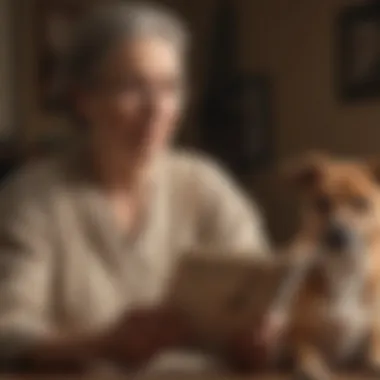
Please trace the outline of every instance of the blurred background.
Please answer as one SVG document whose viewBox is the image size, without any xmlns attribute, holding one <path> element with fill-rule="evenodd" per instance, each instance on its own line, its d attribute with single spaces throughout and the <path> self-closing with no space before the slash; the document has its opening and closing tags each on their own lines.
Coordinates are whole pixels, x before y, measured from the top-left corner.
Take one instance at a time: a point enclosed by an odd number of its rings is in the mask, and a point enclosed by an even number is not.
<svg viewBox="0 0 380 380">
<path fill-rule="evenodd" d="M 324 150 L 335 154 L 360 156 L 380 153 L 380 1 L 324 0 L 155 0 L 175 9 L 186 20 L 193 35 L 193 47 L 190 53 L 191 104 L 179 138 L 179 144 L 206 151 L 223 162 L 246 190 L 261 204 L 273 238 L 278 242 L 286 241 L 295 229 L 295 202 L 290 191 L 276 179 L 275 165 L 288 157 L 310 150 Z M 68 123 L 50 101 L 56 85 L 57 62 L 72 29 L 73 22 L 97 2 L 113 0 L 0 0 L 0 168 L 2 178 L 17 165 L 38 155 L 53 151 L 70 142 L 70 129 Z"/>
</svg>

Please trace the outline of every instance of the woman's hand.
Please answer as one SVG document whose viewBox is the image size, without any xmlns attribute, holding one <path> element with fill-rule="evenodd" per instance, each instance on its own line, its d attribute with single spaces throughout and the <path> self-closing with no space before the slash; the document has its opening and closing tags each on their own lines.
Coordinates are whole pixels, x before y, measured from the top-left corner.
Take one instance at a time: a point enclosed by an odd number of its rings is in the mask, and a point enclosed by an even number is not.
<svg viewBox="0 0 380 380">
<path fill-rule="evenodd" d="M 241 371 L 258 371 L 267 368 L 271 363 L 276 347 L 280 341 L 281 335 L 284 331 L 286 326 L 286 320 L 284 315 L 272 313 L 264 317 L 261 324 L 254 326 L 250 326 L 244 329 L 232 338 L 227 349 L 227 355 L 229 360 L 234 368 Z"/>
<path fill-rule="evenodd" d="M 161 351 L 186 344 L 189 337 L 189 332 L 184 322 L 179 315 L 174 312 L 167 309 L 140 309 L 128 313 L 122 318 L 115 328 L 108 333 L 106 338 L 105 355 L 112 360 L 114 360 L 121 364 L 132 367 L 141 365 L 147 362 L 155 355 Z"/>
<path fill-rule="evenodd" d="M 15 366 L 30 372 L 60 373 L 65 372 L 85 372 L 97 366 L 99 360 L 106 359 L 126 367 L 134 367 L 144 364 L 157 353 L 162 350 L 186 344 L 189 336 L 186 326 L 178 315 L 166 309 L 145 309 L 130 312 L 124 315 L 112 329 L 101 333 L 95 333 L 83 336 L 79 333 L 69 332 L 54 335 L 30 348 L 15 358 Z"/>
</svg>

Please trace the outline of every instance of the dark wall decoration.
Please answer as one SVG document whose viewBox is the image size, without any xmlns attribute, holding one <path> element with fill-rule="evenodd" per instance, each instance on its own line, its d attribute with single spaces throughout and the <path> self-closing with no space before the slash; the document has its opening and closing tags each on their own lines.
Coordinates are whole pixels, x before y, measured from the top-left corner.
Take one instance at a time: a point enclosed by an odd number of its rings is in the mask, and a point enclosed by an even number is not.
<svg viewBox="0 0 380 380">
<path fill-rule="evenodd" d="M 337 44 L 336 48 L 337 54 L 337 69 L 338 89 L 340 97 L 345 100 L 355 100 L 380 96 L 380 2 L 376 1 L 375 2 L 362 5 L 351 6 L 343 9 L 338 16 L 337 25 Z"/>
<path fill-rule="evenodd" d="M 240 176 L 252 173 L 270 161 L 272 155 L 271 148 L 272 135 L 271 130 L 271 92 L 270 79 L 264 75 L 242 74 L 229 80 L 214 97 L 207 107 L 207 124 L 204 130 L 204 140 L 210 152 L 218 157 L 235 173 Z"/>
<path fill-rule="evenodd" d="M 240 178 L 250 175 L 267 163 L 272 158 L 271 87 L 270 78 L 266 75 L 259 73 L 244 73 L 239 70 L 237 63 L 238 51 L 237 18 L 234 1 L 220 0 L 216 11 L 214 35 L 210 52 L 208 79 L 203 106 L 202 140 L 204 149 L 216 157 Z"/>
<path fill-rule="evenodd" d="M 88 8 L 88 1 L 64 0 L 37 0 L 35 8 L 35 20 L 37 55 L 38 81 L 39 88 L 38 92 L 41 108 L 48 112 L 51 109 L 55 110 L 55 105 L 53 101 L 56 94 L 59 84 L 59 63 L 70 39 L 71 33 L 76 22 Z"/>
</svg>

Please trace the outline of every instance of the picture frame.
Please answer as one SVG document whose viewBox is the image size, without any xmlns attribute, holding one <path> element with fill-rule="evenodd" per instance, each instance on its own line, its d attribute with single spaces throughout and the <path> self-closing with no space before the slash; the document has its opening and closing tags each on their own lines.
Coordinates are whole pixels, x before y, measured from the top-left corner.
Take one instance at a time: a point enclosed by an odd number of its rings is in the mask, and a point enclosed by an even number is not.
<svg viewBox="0 0 380 380">
<path fill-rule="evenodd" d="M 336 41 L 337 60 L 336 71 L 338 93 L 341 99 L 348 101 L 380 97 L 380 2 L 374 2 L 369 4 L 349 6 L 343 9 L 338 15 L 336 27 L 337 38 Z"/>
<path fill-rule="evenodd" d="M 17 3 L 11 0 L 4 0 L 0 2 L 0 84 L 0 145 L 8 144 L 10 140 L 14 140 L 18 132 L 17 128 L 19 123 L 17 109 L 18 85 L 17 81 L 18 55 L 17 42 L 18 44 L 17 17 Z"/>
<path fill-rule="evenodd" d="M 64 0 L 36 0 L 35 9 L 35 37 L 37 68 L 37 79 L 38 89 L 37 93 L 39 105 L 44 112 L 54 112 L 56 105 L 54 101 L 60 85 L 60 78 L 59 73 L 61 60 L 68 43 L 76 21 L 81 17 L 88 7 L 92 3 L 88 1 Z"/>
<path fill-rule="evenodd" d="M 218 90 L 212 102 L 206 106 L 206 117 L 207 123 L 205 127 L 203 139 L 207 150 L 216 156 L 228 167 L 241 178 L 248 176 L 270 163 L 273 157 L 273 140 L 272 99 L 272 84 L 268 75 L 239 73 Z"/>
</svg>

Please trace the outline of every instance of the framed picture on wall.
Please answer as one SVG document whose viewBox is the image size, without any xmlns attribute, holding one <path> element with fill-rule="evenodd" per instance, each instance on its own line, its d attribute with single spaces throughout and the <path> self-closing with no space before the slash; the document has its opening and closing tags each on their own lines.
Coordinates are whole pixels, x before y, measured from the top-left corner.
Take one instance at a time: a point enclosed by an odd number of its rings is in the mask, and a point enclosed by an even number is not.
<svg viewBox="0 0 380 380">
<path fill-rule="evenodd" d="M 36 41 L 36 52 L 38 73 L 38 94 L 41 106 L 45 111 L 49 111 L 53 105 L 52 101 L 59 85 L 59 72 L 60 68 L 59 64 L 70 39 L 75 23 L 85 10 L 90 1 L 64 0 L 37 0 L 35 9 Z"/>
<path fill-rule="evenodd" d="M 17 42 L 16 23 L 17 19 L 16 15 L 17 11 L 16 2 L 12 0 L 2 0 L 0 3 L 0 84 L 0 141 L 7 141 L 14 138 L 18 122 L 16 110 L 17 108 L 17 85 L 16 81 L 17 75 Z"/>
<path fill-rule="evenodd" d="M 272 96 L 271 81 L 267 76 L 241 73 L 223 86 L 211 104 L 207 105 L 207 122 L 204 132 L 204 138 L 205 148 L 216 156 L 235 173 L 241 178 L 254 172 L 265 165 L 271 160 L 273 155 L 272 137 Z"/>
<path fill-rule="evenodd" d="M 343 9 L 338 18 L 337 27 L 337 73 L 339 94 L 345 100 L 350 100 L 367 98 L 372 97 L 380 97 L 380 2 L 373 2 L 373 3 L 348 7 Z"/>
</svg>

